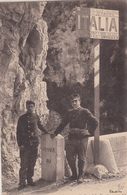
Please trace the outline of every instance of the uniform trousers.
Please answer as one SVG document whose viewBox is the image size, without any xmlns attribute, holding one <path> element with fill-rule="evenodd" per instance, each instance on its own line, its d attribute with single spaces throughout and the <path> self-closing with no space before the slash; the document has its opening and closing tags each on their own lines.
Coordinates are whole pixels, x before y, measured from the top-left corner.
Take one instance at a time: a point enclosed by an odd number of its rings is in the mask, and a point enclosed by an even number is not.
<svg viewBox="0 0 127 195">
<path fill-rule="evenodd" d="M 26 147 L 22 150 L 20 150 L 20 160 L 21 160 L 19 173 L 20 185 L 26 184 L 25 183 L 26 178 L 28 183 L 29 183 L 33 181 L 32 178 L 34 174 L 34 168 L 36 161 L 37 157 L 38 147 L 34 146 L 24 146 Z"/>
<path fill-rule="evenodd" d="M 72 173 L 73 176 L 77 176 L 76 159 L 77 156 L 78 158 L 78 170 L 79 176 L 83 176 L 84 172 L 84 169 L 86 161 L 86 154 L 88 142 L 88 137 L 85 137 L 81 139 L 76 139 L 76 138 L 71 140 L 67 140 L 66 145 L 66 155 L 69 165 L 71 169 Z"/>
</svg>

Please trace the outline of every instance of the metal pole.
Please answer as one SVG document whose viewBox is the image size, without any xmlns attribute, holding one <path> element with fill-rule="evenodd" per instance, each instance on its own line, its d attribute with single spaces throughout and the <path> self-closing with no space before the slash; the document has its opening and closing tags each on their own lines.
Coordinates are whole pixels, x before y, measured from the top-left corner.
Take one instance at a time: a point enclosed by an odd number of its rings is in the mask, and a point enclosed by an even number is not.
<svg viewBox="0 0 127 195">
<path fill-rule="evenodd" d="M 96 117 L 99 121 L 99 123 L 100 123 L 100 107 L 99 108 L 100 102 L 100 40 L 94 40 L 94 113 Z M 99 140 L 100 128 L 100 124 L 98 126 L 95 131 L 94 136 L 94 165 L 99 164 Z"/>
</svg>

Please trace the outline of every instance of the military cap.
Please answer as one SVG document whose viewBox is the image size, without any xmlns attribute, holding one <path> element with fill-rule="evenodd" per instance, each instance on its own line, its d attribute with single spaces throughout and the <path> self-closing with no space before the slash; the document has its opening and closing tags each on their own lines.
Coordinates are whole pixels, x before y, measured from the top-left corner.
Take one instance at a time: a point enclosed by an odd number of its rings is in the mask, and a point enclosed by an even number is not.
<svg viewBox="0 0 127 195">
<path fill-rule="evenodd" d="M 32 100 L 28 100 L 26 101 L 26 105 L 28 105 L 33 104 L 35 107 L 35 102 L 31 101 Z"/>
</svg>

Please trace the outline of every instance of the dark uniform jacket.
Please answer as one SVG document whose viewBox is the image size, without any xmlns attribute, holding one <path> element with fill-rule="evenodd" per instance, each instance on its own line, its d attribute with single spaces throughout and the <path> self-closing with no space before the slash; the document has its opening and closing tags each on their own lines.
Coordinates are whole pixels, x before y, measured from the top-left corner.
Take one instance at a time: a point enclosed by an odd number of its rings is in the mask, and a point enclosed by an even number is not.
<svg viewBox="0 0 127 195">
<path fill-rule="evenodd" d="M 70 130 L 69 136 L 71 137 L 76 135 L 77 136 L 82 137 L 89 136 L 91 134 L 92 136 L 98 124 L 98 121 L 96 117 L 94 117 L 92 113 L 87 109 L 80 107 L 77 109 L 72 109 L 68 110 L 68 111 L 65 115 L 62 121 L 55 131 L 55 135 L 58 135 L 69 122 Z M 76 132 L 73 131 L 76 129 Z"/>
<path fill-rule="evenodd" d="M 36 147 L 39 143 L 39 139 L 38 134 L 37 132 L 38 128 L 42 131 L 46 133 L 48 133 L 47 130 L 46 131 L 41 123 L 40 119 L 38 115 L 34 113 L 27 113 L 19 117 L 18 123 L 17 126 L 17 141 L 19 148 L 22 145 L 26 146 L 29 145 L 36 145 Z"/>
</svg>

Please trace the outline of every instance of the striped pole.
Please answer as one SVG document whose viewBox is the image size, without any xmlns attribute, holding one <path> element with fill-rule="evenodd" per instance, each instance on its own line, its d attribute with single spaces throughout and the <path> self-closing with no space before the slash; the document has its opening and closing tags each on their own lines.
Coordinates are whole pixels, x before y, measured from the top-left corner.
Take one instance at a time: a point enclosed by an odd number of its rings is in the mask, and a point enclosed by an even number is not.
<svg viewBox="0 0 127 195">
<path fill-rule="evenodd" d="M 94 113 L 96 117 L 99 121 L 100 123 L 100 107 L 99 109 L 100 101 L 100 40 L 94 40 Z M 94 136 L 94 165 L 99 164 L 99 138 L 100 130 L 100 126 L 99 124 L 95 131 Z"/>
</svg>

